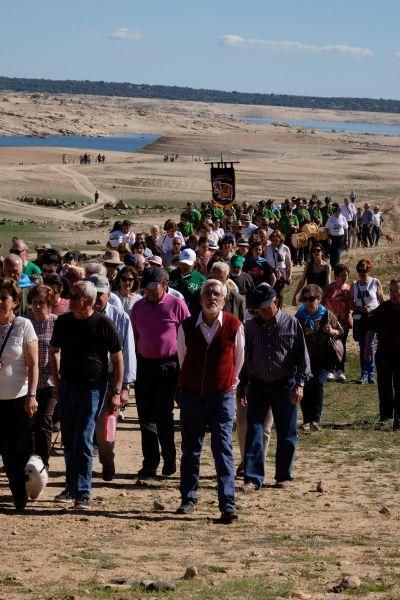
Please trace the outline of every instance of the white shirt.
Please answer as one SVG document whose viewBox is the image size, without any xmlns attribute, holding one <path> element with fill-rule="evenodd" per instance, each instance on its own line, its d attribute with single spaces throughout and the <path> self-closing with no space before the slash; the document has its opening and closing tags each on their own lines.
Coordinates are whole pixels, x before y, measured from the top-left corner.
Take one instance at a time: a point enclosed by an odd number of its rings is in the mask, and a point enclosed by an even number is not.
<svg viewBox="0 0 400 600">
<path fill-rule="evenodd" d="M 380 227 L 382 222 L 382 213 L 380 212 L 375 213 L 374 211 L 372 219 L 372 224 L 377 227 Z"/>
<path fill-rule="evenodd" d="M 341 206 L 341 214 L 343 215 L 347 222 L 354 220 L 356 216 L 356 209 L 353 203 L 348 205 L 345 204 Z"/>
<path fill-rule="evenodd" d="M 331 236 L 340 236 L 344 235 L 344 231 L 348 229 L 348 225 L 347 221 L 341 213 L 338 218 L 333 215 L 331 215 L 326 222 L 325 227 L 328 231 Z"/>
<path fill-rule="evenodd" d="M 134 244 L 136 238 L 134 232 L 129 232 L 125 235 L 121 230 L 117 230 L 110 233 L 108 241 L 110 245 L 114 248 L 118 248 L 119 244 L 124 243 L 128 243 L 130 246 Z"/>
<path fill-rule="evenodd" d="M 180 231 L 176 231 L 173 236 L 174 237 L 170 237 L 167 232 L 161 237 L 158 243 L 158 247 L 165 253 L 169 251 L 172 251 L 173 243 L 174 238 L 178 237 L 180 238 L 182 243 L 182 247 L 186 246 L 185 245 L 185 241 L 183 236 L 181 232 Z"/>
<path fill-rule="evenodd" d="M 2 364 L 0 371 L 0 401 L 5 400 L 19 398 L 26 395 L 28 391 L 28 371 L 24 355 L 24 348 L 25 344 L 38 340 L 32 322 L 28 319 L 16 316 L 14 320 L 14 324 L 3 351 L 0 360 Z M 9 329 L 9 327 L 4 326 L 0 326 L 0 348 Z"/>
<path fill-rule="evenodd" d="M 248 225 L 241 228 L 241 233 L 243 237 L 248 238 L 254 231 L 255 230 L 259 228 L 254 224 L 250 223 Z"/>
<path fill-rule="evenodd" d="M 234 353 L 235 382 L 234 387 L 236 387 L 239 381 L 239 374 L 243 365 L 244 359 L 244 349 L 245 341 L 243 324 L 241 324 L 236 334 L 235 338 Z M 224 313 L 225 312 L 221 311 L 220 312 L 210 328 L 204 321 L 202 313 L 201 311 L 196 323 L 196 327 L 200 327 L 200 330 L 207 344 L 210 345 L 217 332 L 222 325 Z M 177 351 L 180 367 L 182 367 L 187 351 L 183 326 L 181 324 L 178 330 L 177 347 Z"/>
</svg>

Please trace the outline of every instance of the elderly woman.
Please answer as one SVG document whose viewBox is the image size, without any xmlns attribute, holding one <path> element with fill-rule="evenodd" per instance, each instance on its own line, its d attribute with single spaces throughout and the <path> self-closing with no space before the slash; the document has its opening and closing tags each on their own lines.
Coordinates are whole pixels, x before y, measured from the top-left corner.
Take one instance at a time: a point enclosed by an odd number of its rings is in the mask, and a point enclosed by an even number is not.
<svg viewBox="0 0 400 600">
<path fill-rule="evenodd" d="M 30 420 L 37 410 L 36 391 L 38 380 L 38 342 L 32 323 L 27 319 L 16 315 L 21 299 L 21 291 L 13 280 L 4 278 L 0 280 L 0 448 L 14 503 L 17 511 L 21 511 L 25 508 L 27 500 L 24 469 L 31 453 L 31 437 Z"/>
<path fill-rule="evenodd" d="M 54 302 L 54 294 L 52 289 L 45 285 L 38 285 L 31 289 L 28 295 L 28 302 L 31 308 L 31 320 L 38 339 L 39 355 L 38 353 L 39 376 L 36 399 L 38 404 L 37 411 L 32 422 L 33 443 L 34 453 L 41 457 L 47 470 L 51 446 L 51 441 L 53 426 L 53 416 L 57 398 L 51 375 L 51 370 L 49 360 L 49 346 L 57 316 L 51 312 Z"/>
<path fill-rule="evenodd" d="M 279 230 L 275 230 L 270 236 L 270 244 L 264 247 L 264 256 L 270 267 L 274 270 L 277 280 L 274 287 L 279 300 L 279 306 L 281 306 L 283 300 L 282 291 L 285 286 L 291 283 L 292 264 L 290 250 L 288 246 L 284 244 L 285 237 Z"/>
<path fill-rule="evenodd" d="M 154 256 L 162 256 L 162 252 L 159 247 L 160 233 L 160 229 L 158 225 L 154 225 L 150 227 L 150 234 L 145 237 L 147 248 L 149 248 Z"/>
<path fill-rule="evenodd" d="M 352 282 L 350 290 L 351 308 L 353 311 L 353 335 L 354 339 L 359 345 L 361 375 L 358 384 L 375 383 L 374 366 L 374 351 L 375 336 L 368 336 L 369 344 L 369 361 L 365 357 L 367 345 L 368 320 L 372 313 L 384 300 L 382 286 L 380 282 L 377 278 L 371 277 L 372 264 L 369 259 L 362 259 L 357 263 L 356 268 L 358 275 L 358 279 Z"/>
<path fill-rule="evenodd" d="M 332 371 L 328 374 L 327 380 L 331 381 L 335 379 L 340 382 L 346 382 L 345 370 L 346 350 L 346 343 L 349 331 L 352 325 L 352 319 L 350 311 L 350 286 L 347 282 L 349 274 L 349 268 L 344 264 L 339 263 L 334 269 L 334 282 L 328 285 L 323 296 L 322 303 L 326 308 L 330 309 L 340 322 L 344 332 L 342 338 L 344 349 L 343 359 L 337 363 L 335 375 Z"/>
<path fill-rule="evenodd" d="M 175 236 L 172 242 L 172 247 L 164 253 L 163 258 L 163 264 L 165 268 L 173 267 L 175 268 L 179 262 L 179 258 L 180 254 L 183 244 L 181 237 Z"/>
<path fill-rule="evenodd" d="M 312 377 L 305 384 L 303 398 L 301 402 L 301 407 L 303 414 L 303 422 L 302 430 L 307 431 L 319 431 L 323 402 L 324 386 L 328 373 L 331 368 L 332 355 L 329 338 L 337 339 L 343 335 L 343 329 L 335 315 L 331 311 L 320 304 L 323 293 L 321 288 L 314 284 L 304 286 L 301 295 L 301 299 L 303 303 L 295 315 L 301 324 L 310 358 Z"/>
<path fill-rule="evenodd" d="M 118 287 L 115 293 L 120 299 L 125 312 L 129 315 L 132 308 L 135 303 L 143 297 L 137 292 L 139 285 L 139 281 L 133 267 L 125 266 L 120 270 L 118 277 Z"/>
</svg>

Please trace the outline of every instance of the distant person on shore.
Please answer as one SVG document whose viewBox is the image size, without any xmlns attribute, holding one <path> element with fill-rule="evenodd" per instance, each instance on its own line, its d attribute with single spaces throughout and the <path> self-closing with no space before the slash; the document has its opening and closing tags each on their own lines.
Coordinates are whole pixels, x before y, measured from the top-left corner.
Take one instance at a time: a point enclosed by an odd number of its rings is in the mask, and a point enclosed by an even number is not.
<svg viewBox="0 0 400 600">
<path fill-rule="evenodd" d="M 97 204 L 99 199 L 99 194 L 97 190 L 96 189 L 94 196 L 94 203 Z"/>
</svg>

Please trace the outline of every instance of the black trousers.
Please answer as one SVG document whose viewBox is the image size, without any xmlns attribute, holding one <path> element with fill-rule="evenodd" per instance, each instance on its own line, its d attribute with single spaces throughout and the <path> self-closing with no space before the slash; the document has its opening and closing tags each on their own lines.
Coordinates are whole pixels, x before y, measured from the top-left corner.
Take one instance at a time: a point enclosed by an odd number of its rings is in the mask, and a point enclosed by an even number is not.
<svg viewBox="0 0 400 600">
<path fill-rule="evenodd" d="M 31 421 L 24 409 L 25 396 L 17 399 L 5 400 L 0 400 L 0 450 L 16 509 L 21 509 L 25 507 L 26 501 L 25 474 L 24 470 L 31 454 L 31 448 L 32 444 L 31 435 Z"/>
<path fill-rule="evenodd" d="M 330 257 L 330 263 L 332 270 L 340 261 L 340 257 L 343 250 L 344 234 L 340 236 L 330 236 L 331 243 L 329 251 Z"/>
<path fill-rule="evenodd" d="M 141 434 L 143 461 L 143 470 L 148 471 L 155 471 L 160 463 L 160 447 L 165 469 L 170 469 L 176 465 L 176 451 L 174 437 L 174 427 L 173 412 L 175 395 L 178 381 L 179 367 L 178 358 L 174 356 L 163 359 L 148 359 L 137 356 L 137 377 L 135 385 L 136 400 Z"/>
<path fill-rule="evenodd" d="M 362 240 L 364 247 L 373 246 L 372 229 L 372 225 L 364 225 L 366 224 L 362 225 Z"/>
<path fill-rule="evenodd" d="M 380 348 L 378 343 L 375 361 L 377 372 L 380 420 L 382 421 L 394 418 L 400 419 L 400 363 L 397 351 L 388 352 Z"/>
<path fill-rule="evenodd" d="M 57 402 L 57 398 L 54 387 L 49 387 L 38 389 L 36 399 L 38 403 L 38 409 L 32 420 L 32 433 L 34 453 L 41 457 L 45 466 L 48 467 L 48 463 L 51 447 L 53 423 L 53 414 Z"/>
</svg>

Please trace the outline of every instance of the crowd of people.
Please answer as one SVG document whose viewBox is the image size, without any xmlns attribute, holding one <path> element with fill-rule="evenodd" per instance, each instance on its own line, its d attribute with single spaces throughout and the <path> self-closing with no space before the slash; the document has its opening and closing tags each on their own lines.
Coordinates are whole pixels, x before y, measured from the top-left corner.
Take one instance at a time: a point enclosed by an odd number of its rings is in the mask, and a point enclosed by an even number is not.
<svg viewBox="0 0 400 600">
<path fill-rule="evenodd" d="M 225 211 L 209 202 L 197 207 L 189 201 L 178 222 L 168 218 L 162 228 L 154 224 L 147 233 L 133 232 L 130 221 L 117 221 L 110 232 L 105 253 L 96 261 L 71 250 L 63 255 L 46 244 L 36 247 L 37 259 L 30 261 L 26 241 L 13 237 L 9 253 L 0 262 L 0 447 L 16 510 L 23 510 L 27 503 L 24 469 L 31 453 L 39 455 L 48 470 L 53 432 L 60 428 L 65 461 L 65 487 L 54 499 L 82 510 L 90 507 L 93 455 L 97 448 L 104 481 L 112 481 L 116 472 L 115 440 L 107 438 L 107 418 L 116 413 L 122 420 L 130 392 L 134 388 L 141 438 L 142 465 L 137 475 L 140 479 L 156 477 L 160 465 L 162 477 L 171 477 L 177 469 L 174 421 L 175 403 L 180 409 L 181 441 L 179 514 L 190 514 L 196 507 L 202 446 L 207 429 L 211 432 L 211 447 L 215 463 L 221 519 L 227 523 L 237 518 L 234 477 L 243 478 L 244 491 L 260 490 L 265 480 L 264 466 L 273 424 L 277 438 L 274 476 L 277 488 L 290 488 L 298 429 L 310 433 L 321 429 L 325 381 L 346 382 L 346 342 L 351 330 L 359 347 L 360 385 L 374 384 L 377 372 L 380 422 L 391 421 L 394 432 L 400 430 L 400 277 L 392 277 L 386 302 L 382 284 L 372 273 L 372 261 L 366 257 L 358 261 L 353 281 L 341 255 L 359 242 L 365 247 L 378 242 L 368 204 L 360 211 L 350 197 L 341 206 L 326 198 L 323 205 L 314 195 L 309 202 L 297 197 L 278 205 L 272 200 L 253 206 L 246 202 Z M 296 314 L 283 310 L 285 288 L 292 282 L 293 266 L 305 265 L 292 299 Z M 235 420 L 241 459 L 235 470 L 232 437 Z M 308 225 L 307 244 L 297 248 L 295 234 Z M 298 428 L 298 405 L 303 416 Z"/>
</svg>

